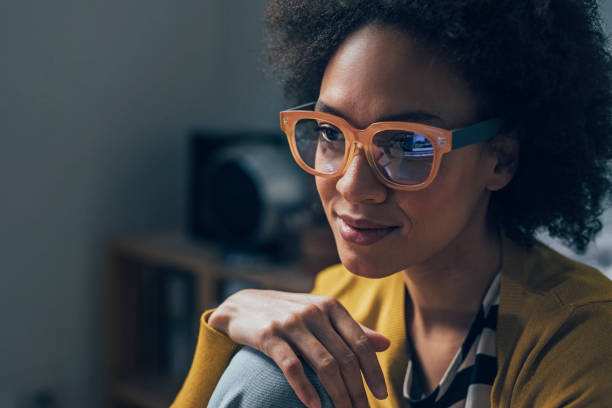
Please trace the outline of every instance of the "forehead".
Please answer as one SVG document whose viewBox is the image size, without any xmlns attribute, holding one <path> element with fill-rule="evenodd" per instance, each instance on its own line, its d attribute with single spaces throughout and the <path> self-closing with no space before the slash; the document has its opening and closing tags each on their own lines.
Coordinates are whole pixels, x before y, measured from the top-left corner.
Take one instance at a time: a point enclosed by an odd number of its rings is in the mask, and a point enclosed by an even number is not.
<svg viewBox="0 0 612 408">
<path fill-rule="evenodd" d="M 445 126 L 455 127 L 472 122 L 476 111 L 476 100 L 465 82 L 452 67 L 431 49 L 425 47 L 406 32 L 390 26 L 367 25 L 350 35 L 338 49 L 327 66 L 321 84 L 319 100 L 341 112 L 345 118 L 356 126 L 364 127 L 380 118 L 408 111 L 417 111 L 426 112 L 439 117 Z"/>
</svg>

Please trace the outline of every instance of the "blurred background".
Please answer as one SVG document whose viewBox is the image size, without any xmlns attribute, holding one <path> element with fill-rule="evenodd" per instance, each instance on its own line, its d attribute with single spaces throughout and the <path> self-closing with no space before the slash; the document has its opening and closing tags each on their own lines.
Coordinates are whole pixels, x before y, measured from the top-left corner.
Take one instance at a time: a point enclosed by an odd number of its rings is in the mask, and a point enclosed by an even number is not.
<svg viewBox="0 0 612 408">
<path fill-rule="evenodd" d="M 199 314 L 236 290 L 249 286 L 308 291 L 315 269 L 334 261 L 333 246 L 313 200 L 311 188 L 296 167 L 278 156 L 284 146 L 278 130 L 278 112 L 285 107 L 279 83 L 266 74 L 264 20 L 266 0 L 143 1 L 7 0 L 0 3 L 0 227 L 1 278 L 0 283 L 0 407 L 165 407 L 187 372 L 193 349 Z M 612 277 L 612 216 L 595 245 L 580 259 L 600 267 Z M 226 190 L 226 202 L 213 202 L 207 193 L 219 173 L 231 176 L 222 182 L 241 187 L 237 196 Z M 606 0 L 601 6 L 608 32 L 612 22 L 612 5 Z M 270 181 L 270 173 L 287 175 Z M 240 214 L 225 223 L 227 214 Z"/>
</svg>

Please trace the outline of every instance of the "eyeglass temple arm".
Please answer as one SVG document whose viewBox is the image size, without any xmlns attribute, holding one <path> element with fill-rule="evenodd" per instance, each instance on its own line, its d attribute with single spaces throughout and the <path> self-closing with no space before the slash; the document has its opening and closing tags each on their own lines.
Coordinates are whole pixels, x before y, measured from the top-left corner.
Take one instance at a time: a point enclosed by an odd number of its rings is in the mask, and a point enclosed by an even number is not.
<svg viewBox="0 0 612 408">
<path fill-rule="evenodd" d="M 309 102 L 286 110 L 292 111 L 293 110 L 300 110 L 304 108 L 310 107 L 314 107 L 315 106 L 317 102 L 315 101 L 311 101 L 313 102 Z"/>
<path fill-rule="evenodd" d="M 488 140 L 496 136 L 502 126 L 502 120 L 499 118 L 495 118 L 462 128 L 452 130 L 452 149 L 457 149 L 472 144 Z"/>
</svg>

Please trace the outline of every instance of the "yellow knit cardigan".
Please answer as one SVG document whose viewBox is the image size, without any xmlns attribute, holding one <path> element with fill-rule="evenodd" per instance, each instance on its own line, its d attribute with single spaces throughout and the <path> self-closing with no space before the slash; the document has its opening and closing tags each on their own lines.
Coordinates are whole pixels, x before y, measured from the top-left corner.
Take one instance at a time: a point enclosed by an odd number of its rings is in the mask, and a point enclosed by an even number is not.
<svg viewBox="0 0 612 408">
<path fill-rule="evenodd" d="M 529 249 L 522 248 L 504 236 L 502 248 L 501 291 L 496 339 L 498 370 L 491 394 L 491 407 L 612 407 L 612 282 L 597 270 L 568 259 L 539 243 Z M 404 318 L 404 285 L 401 273 L 378 279 L 368 279 L 351 274 L 340 264 L 322 271 L 317 278 L 312 293 L 333 296 L 340 301 L 357 321 L 383 334 L 391 340 L 390 348 L 377 355 L 387 382 L 389 397 L 382 401 L 376 400 L 365 386 L 370 406 L 384 408 L 410 406 L 402 396 L 402 384 L 408 360 Z M 228 362 L 240 346 L 207 324 L 210 309 L 202 315 L 199 337 L 190 371 L 172 406 L 176 408 L 205 407 Z"/>
</svg>

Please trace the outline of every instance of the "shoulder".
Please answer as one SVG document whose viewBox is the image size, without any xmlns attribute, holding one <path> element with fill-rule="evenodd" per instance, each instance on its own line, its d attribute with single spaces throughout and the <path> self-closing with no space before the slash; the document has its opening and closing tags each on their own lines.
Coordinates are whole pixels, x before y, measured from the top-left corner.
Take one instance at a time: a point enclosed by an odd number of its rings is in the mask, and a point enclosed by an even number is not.
<svg viewBox="0 0 612 408">
<path fill-rule="evenodd" d="M 304 406 L 293 391 L 279 367 L 268 357 L 262 353 L 249 347 L 244 347 L 234 356 L 217 385 L 208 406 L 218 408 L 277 407 L 296 408 Z M 323 403 L 323 407 L 332 407 L 331 402 L 313 371 L 302 361 L 306 374 L 315 387 Z"/>
<path fill-rule="evenodd" d="M 568 406 L 575 407 L 612 406 L 612 383 L 609 378 L 612 365 L 612 346 L 610 342 L 612 335 L 612 302 L 597 302 L 561 306 L 555 314 L 541 314 L 537 312 L 533 314 L 540 317 L 524 322 L 523 332 L 508 360 L 499 367 L 505 370 L 503 375 L 508 377 L 510 387 L 505 388 L 512 391 L 511 400 L 519 406 L 549 406 L 553 407 Z"/>
<path fill-rule="evenodd" d="M 612 347 L 609 340 L 612 336 L 612 282 L 598 270 L 567 258 L 541 243 L 537 243 L 529 249 L 511 245 L 504 245 L 508 257 L 503 264 L 498 327 L 499 385 L 511 395 L 512 402 L 522 406 L 570 406 L 582 407 L 608 403 L 612 406 L 612 384 L 609 380 L 609 369 L 612 365 Z"/>
<path fill-rule="evenodd" d="M 597 269 L 568 258 L 559 253 L 540 242 L 536 242 L 531 248 L 523 248 L 511 242 L 503 246 L 509 258 L 508 262 L 504 262 L 502 277 L 510 285 L 516 285 L 524 295 L 538 297 L 543 306 L 548 303 L 552 307 L 577 307 L 594 303 L 612 303 L 612 281 Z"/>
<path fill-rule="evenodd" d="M 596 269 L 568 258 L 541 243 L 537 243 L 530 248 L 511 248 L 508 262 L 504 262 L 502 273 L 502 280 L 500 302 L 500 313 L 506 317 L 511 314 L 517 320 L 526 334 L 532 333 L 540 338 L 545 337 L 543 332 L 552 330 L 559 331 L 571 329 L 581 331 L 592 330 L 589 339 L 610 335 L 612 328 L 612 281 Z M 582 343 L 586 344 L 589 340 L 585 339 Z"/>
</svg>

